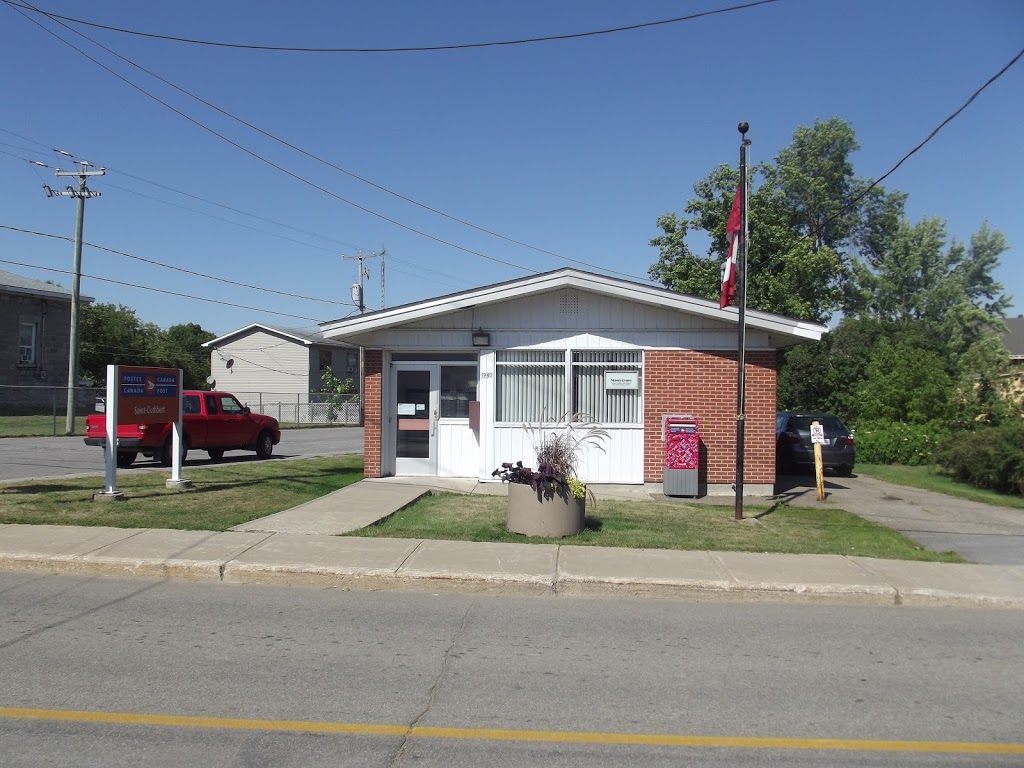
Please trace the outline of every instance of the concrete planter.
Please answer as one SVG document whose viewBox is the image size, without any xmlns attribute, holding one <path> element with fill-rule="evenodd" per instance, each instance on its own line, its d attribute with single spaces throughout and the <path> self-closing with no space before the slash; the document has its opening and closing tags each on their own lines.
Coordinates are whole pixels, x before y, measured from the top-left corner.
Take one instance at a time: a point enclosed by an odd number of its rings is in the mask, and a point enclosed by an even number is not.
<svg viewBox="0 0 1024 768">
<path fill-rule="evenodd" d="M 528 484 L 510 483 L 508 487 L 508 507 L 507 524 L 508 530 L 530 536 L 559 537 L 578 534 L 583 530 L 585 517 L 585 499 L 578 499 L 565 489 L 560 489 L 548 498 L 541 491 L 534 491 Z"/>
</svg>

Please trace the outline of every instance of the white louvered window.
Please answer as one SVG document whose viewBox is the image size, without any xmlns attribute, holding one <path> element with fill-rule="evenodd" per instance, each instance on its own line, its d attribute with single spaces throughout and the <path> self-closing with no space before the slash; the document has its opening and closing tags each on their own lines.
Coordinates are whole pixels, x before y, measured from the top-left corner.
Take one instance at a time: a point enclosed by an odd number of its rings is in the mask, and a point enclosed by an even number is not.
<svg viewBox="0 0 1024 768">
<path fill-rule="evenodd" d="M 564 420 L 570 414 L 583 414 L 587 420 L 603 424 L 643 424 L 642 390 L 642 350 L 600 350 L 572 352 L 568 362 L 564 350 L 498 350 L 496 354 L 496 421 L 500 423 L 556 423 Z M 571 392 L 566 386 L 571 381 Z"/>
<path fill-rule="evenodd" d="M 496 421 L 501 422 L 556 422 L 566 413 L 566 376 L 565 355 L 564 351 L 500 350 L 496 352 Z"/>
<path fill-rule="evenodd" d="M 639 424 L 643 422 L 641 373 L 642 365 L 642 352 L 638 350 L 624 351 L 577 351 L 572 353 L 573 413 L 586 415 L 588 420 L 603 424 Z"/>
</svg>

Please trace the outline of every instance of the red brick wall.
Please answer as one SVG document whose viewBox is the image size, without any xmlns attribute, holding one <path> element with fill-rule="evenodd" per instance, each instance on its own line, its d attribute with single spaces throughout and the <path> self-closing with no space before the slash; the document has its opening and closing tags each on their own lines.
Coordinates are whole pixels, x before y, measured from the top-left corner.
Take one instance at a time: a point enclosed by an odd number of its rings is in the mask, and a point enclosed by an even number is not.
<svg viewBox="0 0 1024 768">
<path fill-rule="evenodd" d="M 381 477 L 381 440 L 382 418 L 382 383 L 383 351 L 366 349 L 364 356 L 364 477 L 371 478 Z"/>
<path fill-rule="evenodd" d="M 710 484 L 733 483 L 735 479 L 737 376 L 737 353 L 675 350 L 650 350 L 645 353 L 644 371 L 645 433 L 644 482 L 661 482 L 664 459 L 661 417 L 667 414 L 691 414 L 699 417 L 703 467 L 700 480 Z M 774 452 L 776 399 L 776 352 L 747 352 L 746 357 L 746 403 L 744 473 L 744 483 L 773 483 L 775 474 Z"/>
</svg>

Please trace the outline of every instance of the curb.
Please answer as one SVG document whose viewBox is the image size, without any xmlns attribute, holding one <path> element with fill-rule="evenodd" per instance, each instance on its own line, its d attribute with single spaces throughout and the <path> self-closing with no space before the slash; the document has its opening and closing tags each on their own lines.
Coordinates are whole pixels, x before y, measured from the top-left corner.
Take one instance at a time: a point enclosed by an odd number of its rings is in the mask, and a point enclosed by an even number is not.
<svg viewBox="0 0 1024 768">
<path fill-rule="evenodd" d="M 195 582 L 376 590 L 397 590 L 580 597 L 605 597 L 697 600 L 905 606 L 974 607 L 1024 610 L 1024 598 L 987 596 L 946 590 L 917 588 L 902 592 L 891 586 L 821 585 L 775 583 L 740 584 L 725 581 L 606 578 L 559 575 L 552 579 L 512 575 L 414 573 L 404 574 L 390 568 L 362 568 L 266 566 L 209 561 L 178 561 L 80 556 L 46 557 L 0 554 L 0 570 L 45 572 L 60 574 L 175 580 Z"/>
</svg>

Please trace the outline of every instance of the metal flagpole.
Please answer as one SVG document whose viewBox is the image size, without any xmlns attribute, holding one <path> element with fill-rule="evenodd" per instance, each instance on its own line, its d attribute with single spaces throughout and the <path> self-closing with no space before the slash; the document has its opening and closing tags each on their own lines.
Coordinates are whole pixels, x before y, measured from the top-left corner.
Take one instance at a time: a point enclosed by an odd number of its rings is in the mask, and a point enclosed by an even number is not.
<svg viewBox="0 0 1024 768">
<path fill-rule="evenodd" d="M 750 125 L 744 121 L 737 126 L 741 136 L 739 169 L 740 173 L 739 193 L 740 201 L 740 227 L 738 235 L 738 248 L 736 270 L 736 292 L 738 300 L 738 361 L 737 384 L 736 448 L 735 509 L 735 521 L 743 520 L 745 428 L 745 330 L 747 247 L 746 239 L 747 196 L 747 176 L 746 151 L 750 141 L 745 137 Z"/>
</svg>

